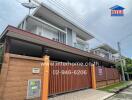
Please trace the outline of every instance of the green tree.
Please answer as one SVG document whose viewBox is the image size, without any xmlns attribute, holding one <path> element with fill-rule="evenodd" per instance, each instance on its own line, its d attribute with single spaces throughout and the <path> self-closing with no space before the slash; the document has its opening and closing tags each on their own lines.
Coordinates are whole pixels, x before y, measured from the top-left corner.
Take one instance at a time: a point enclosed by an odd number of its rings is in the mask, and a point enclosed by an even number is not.
<svg viewBox="0 0 132 100">
<path fill-rule="evenodd" d="M 125 58 L 126 65 L 124 66 L 123 66 L 125 71 L 131 73 L 132 73 L 132 59 L 128 58 Z M 116 61 L 116 66 L 119 70 L 121 73 L 121 68 L 120 61 L 118 61 L 117 63 Z"/>
<path fill-rule="evenodd" d="M 126 64 L 127 72 L 132 73 L 132 59 L 128 58 L 124 59 L 126 60 Z"/>
</svg>

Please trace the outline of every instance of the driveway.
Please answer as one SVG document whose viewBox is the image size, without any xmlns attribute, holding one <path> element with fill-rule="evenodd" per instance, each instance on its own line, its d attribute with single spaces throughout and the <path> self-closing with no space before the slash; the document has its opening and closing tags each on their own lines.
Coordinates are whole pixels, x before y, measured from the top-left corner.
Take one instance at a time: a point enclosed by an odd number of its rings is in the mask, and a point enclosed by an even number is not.
<svg viewBox="0 0 132 100">
<path fill-rule="evenodd" d="M 103 100 L 108 97 L 114 94 L 112 93 L 108 93 L 103 91 L 90 89 L 86 89 L 88 90 L 83 90 L 75 92 L 73 92 L 65 94 L 51 98 L 47 99 L 50 100 Z"/>
<path fill-rule="evenodd" d="M 132 86 L 128 88 L 115 95 L 108 99 L 105 100 L 132 100 Z"/>
</svg>

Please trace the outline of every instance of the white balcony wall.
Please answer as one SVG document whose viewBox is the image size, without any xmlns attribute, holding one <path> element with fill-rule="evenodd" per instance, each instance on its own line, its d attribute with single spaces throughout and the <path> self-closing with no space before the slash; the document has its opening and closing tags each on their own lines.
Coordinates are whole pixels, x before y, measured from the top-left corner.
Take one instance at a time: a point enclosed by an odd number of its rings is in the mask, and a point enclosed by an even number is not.
<svg viewBox="0 0 132 100">
<path fill-rule="evenodd" d="M 20 28 L 28 31 L 35 34 L 39 35 L 43 37 L 49 38 L 49 39 L 63 43 L 73 47 L 75 47 L 82 50 L 87 51 L 88 51 L 89 44 L 87 43 L 85 38 L 84 38 L 82 34 L 80 37 L 80 34 L 74 30 L 66 27 L 64 27 L 65 30 L 60 29 L 56 26 L 55 26 L 48 22 L 45 22 L 45 21 L 38 18 L 32 17 L 30 17 L 26 22 L 26 24 L 20 23 L 22 24 L 18 27 Z M 24 24 L 25 28 L 22 27 Z"/>
<path fill-rule="evenodd" d="M 37 30 L 37 26 L 35 25 L 30 25 L 32 26 L 27 26 L 25 30 L 30 31 L 28 32 L 35 33 L 36 35 Z"/>
<path fill-rule="evenodd" d="M 87 51 L 89 50 L 89 46 L 88 42 L 87 42 L 79 37 L 77 35 L 76 37 L 76 43 L 74 45 L 75 47 L 82 50 Z"/>
<path fill-rule="evenodd" d="M 66 42 L 66 34 L 52 28 L 48 26 L 44 25 L 40 26 L 41 25 L 39 25 L 35 26 L 33 29 L 33 27 L 31 28 L 27 28 L 27 30 L 35 34 L 39 35 L 43 37 L 45 37 L 52 40 L 63 43 L 65 44 Z"/>
<path fill-rule="evenodd" d="M 42 26 L 37 26 L 37 29 L 36 34 L 42 36 L 53 40 L 54 39 L 58 39 L 58 31 L 55 30 L 50 28 L 51 27 L 47 27 L 44 25 Z"/>
<path fill-rule="evenodd" d="M 48 38 L 51 39 L 55 38 L 53 39 L 58 39 L 58 31 L 50 28 L 51 27 L 47 28 L 47 27 L 43 25 L 44 26 L 30 25 L 31 26 L 28 25 L 26 29 L 28 31 L 35 34 Z"/>
</svg>

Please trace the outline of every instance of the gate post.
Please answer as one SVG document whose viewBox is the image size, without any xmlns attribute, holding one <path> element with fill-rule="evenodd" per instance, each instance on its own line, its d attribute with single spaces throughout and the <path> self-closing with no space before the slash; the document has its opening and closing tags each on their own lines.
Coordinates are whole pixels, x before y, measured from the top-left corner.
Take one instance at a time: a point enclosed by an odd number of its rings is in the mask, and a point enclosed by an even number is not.
<svg viewBox="0 0 132 100">
<path fill-rule="evenodd" d="M 44 57 L 43 55 L 43 65 L 42 63 L 43 70 L 42 83 L 42 93 L 41 100 L 48 100 L 48 91 L 49 77 L 49 62 L 50 64 L 49 56 L 45 55 Z"/>
<path fill-rule="evenodd" d="M 96 89 L 96 73 L 95 68 L 95 64 L 92 64 L 91 68 L 92 80 L 92 88 L 95 89 Z"/>
</svg>

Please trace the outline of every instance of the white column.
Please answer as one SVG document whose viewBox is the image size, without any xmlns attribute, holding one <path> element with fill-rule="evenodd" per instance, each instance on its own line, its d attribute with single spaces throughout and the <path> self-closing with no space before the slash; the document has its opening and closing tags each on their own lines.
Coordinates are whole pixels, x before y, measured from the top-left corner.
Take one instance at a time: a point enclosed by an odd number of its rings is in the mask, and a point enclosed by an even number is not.
<svg viewBox="0 0 132 100">
<path fill-rule="evenodd" d="M 68 42 L 67 35 L 67 28 L 65 28 L 66 34 L 66 44 L 68 44 L 68 43 L 67 40 Z"/>
<path fill-rule="evenodd" d="M 74 31 L 72 31 L 72 45 L 74 48 L 74 44 L 77 43 L 76 38 L 76 32 Z"/>
</svg>

